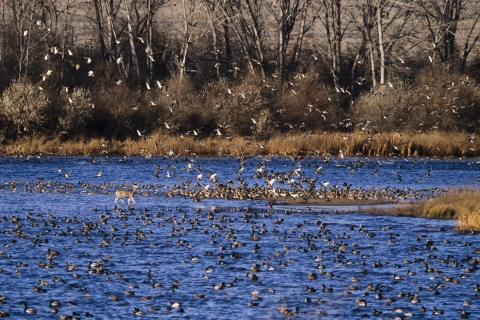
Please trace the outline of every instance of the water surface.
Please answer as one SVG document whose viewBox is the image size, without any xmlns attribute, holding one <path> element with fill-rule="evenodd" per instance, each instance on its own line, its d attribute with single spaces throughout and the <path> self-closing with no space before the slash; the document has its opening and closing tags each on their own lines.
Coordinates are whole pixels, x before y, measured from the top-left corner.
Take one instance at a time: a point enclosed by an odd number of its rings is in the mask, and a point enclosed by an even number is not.
<svg viewBox="0 0 480 320">
<path fill-rule="evenodd" d="M 285 174 L 297 170 L 300 176 L 290 175 L 297 181 L 304 177 L 315 179 L 318 189 L 325 181 L 331 186 L 371 189 L 396 188 L 410 194 L 415 191 L 427 196 L 448 188 L 465 186 L 476 187 L 479 164 L 477 159 L 328 159 L 319 158 L 297 159 L 281 157 L 247 158 L 240 176 L 238 171 L 242 164 L 238 158 L 155 158 L 147 160 L 141 158 L 33 157 L 27 158 L 1 158 L 0 188 L 0 269 L 1 294 L 6 297 L 0 307 L 14 318 L 54 318 L 63 315 L 92 316 L 96 319 L 130 319 L 136 307 L 150 318 L 189 318 L 196 319 L 255 318 L 262 319 L 281 318 L 290 312 L 291 317 L 311 319 L 321 314 L 333 319 L 351 319 L 366 316 L 386 319 L 413 314 L 413 318 L 459 318 L 463 309 L 476 319 L 480 310 L 477 263 L 480 259 L 480 240 L 476 234 L 453 232 L 453 221 L 377 215 L 311 206 L 268 206 L 267 201 L 257 200 L 193 199 L 174 192 L 188 181 L 198 189 L 229 183 L 233 188 L 240 187 L 239 177 L 250 186 L 266 186 L 267 182 L 258 173 L 259 168 L 269 174 Z M 135 204 L 114 203 L 114 189 L 135 181 L 140 185 Z M 50 304 L 53 300 L 62 302 L 57 314 L 52 314 Z M 24 301 L 38 313 L 29 315 L 24 312 Z M 295 188 L 275 181 L 273 188 Z M 208 179 L 209 173 L 216 173 L 217 183 Z M 443 311 L 443 315 L 433 315 L 433 307 Z M 357 299 L 365 300 L 367 306 L 358 306 Z M 180 308 L 171 307 L 172 302 L 181 302 Z M 118 301 L 111 301 L 111 296 L 118 296 Z M 464 305 L 465 300 L 474 305 Z"/>
</svg>

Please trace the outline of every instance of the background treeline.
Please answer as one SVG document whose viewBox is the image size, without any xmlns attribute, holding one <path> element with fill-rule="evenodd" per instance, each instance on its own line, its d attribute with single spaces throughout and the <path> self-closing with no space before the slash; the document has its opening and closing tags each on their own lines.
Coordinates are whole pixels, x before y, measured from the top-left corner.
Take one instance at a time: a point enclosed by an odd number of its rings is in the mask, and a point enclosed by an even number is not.
<svg viewBox="0 0 480 320">
<path fill-rule="evenodd" d="M 201 137 L 220 135 L 225 137 L 248 136 L 263 140 L 282 134 L 334 131 L 370 133 L 392 131 L 412 132 L 451 131 L 475 133 L 480 119 L 480 67 L 479 38 L 480 0 L 362 0 L 205 0 L 93 0 L 84 2 L 73 0 L 2 0 L 0 52 L 0 139 L 8 142 L 23 137 L 53 137 L 69 140 L 97 138 L 122 139 L 147 136 L 158 132 Z"/>
</svg>

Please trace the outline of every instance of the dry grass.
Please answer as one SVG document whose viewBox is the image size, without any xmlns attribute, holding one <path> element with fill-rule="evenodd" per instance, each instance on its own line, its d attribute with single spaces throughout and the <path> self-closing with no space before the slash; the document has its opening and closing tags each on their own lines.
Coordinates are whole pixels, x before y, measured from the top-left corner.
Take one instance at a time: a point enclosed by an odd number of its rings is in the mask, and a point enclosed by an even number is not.
<svg viewBox="0 0 480 320">
<path fill-rule="evenodd" d="M 444 218 L 454 218 L 456 222 L 456 230 L 463 231 L 480 230 L 480 190 L 470 189 L 457 189 L 441 195 L 429 201 L 422 202 L 423 211 L 423 215 L 427 217 Z"/>
<path fill-rule="evenodd" d="M 455 219 L 455 230 L 462 232 L 480 231 L 480 190 L 470 188 L 468 189 L 459 189 L 451 190 L 447 193 L 441 194 L 432 199 L 413 202 L 409 202 L 401 203 L 387 208 L 373 206 L 365 209 L 366 212 L 375 214 L 432 218 L 443 219 Z"/>
<path fill-rule="evenodd" d="M 92 139 L 87 140 L 63 141 L 59 139 L 53 139 L 25 137 L 17 141 L 4 143 L 0 150 L 4 155 L 27 154 L 41 154 L 95 155 L 111 154 L 149 156 L 170 154 L 186 156 L 195 155 L 203 155 L 207 156 L 216 155 L 229 156 L 270 154 L 275 155 L 338 156 L 352 156 L 407 157 L 446 157 L 479 156 L 480 152 L 468 139 L 468 135 L 459 133 L 400 134 L 396 133 L 389 133 L 370 135 L 362 132 L 350 134 L 338 133 L 329 133 L 278 135 L 265 141 L 247 137 L 235 137 L 213 136 L 200 139 L 192 134 L 182 137 L 159 132 L 148 136 L 140 136 L 136 139 L 116 140 Z"/>
</svg>

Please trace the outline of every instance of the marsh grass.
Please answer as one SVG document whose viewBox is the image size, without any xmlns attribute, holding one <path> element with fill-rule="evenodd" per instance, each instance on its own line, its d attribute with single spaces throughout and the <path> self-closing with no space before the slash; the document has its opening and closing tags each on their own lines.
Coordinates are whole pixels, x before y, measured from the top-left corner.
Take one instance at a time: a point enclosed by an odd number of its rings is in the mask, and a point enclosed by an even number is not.
<svg viewBox="0 0 480 320">
<path fill-rule="evenodd" d="M 387 208 L 380 206 L 376 206 L 366 207 L 363 211 L 374 214 L 417 217 L 422 217 L 440 219 L 455 219 L 455 231 L 465 232 L 480 231 L 480 190 L 472 188 L 467 188 L 463 189 L 455 189 L 437 196 L 431 199 L 423 199 L 418 201 L 398 203 Z"/>
<path fill-rule="evenodd" d="M 423 211 L 423 215 L 427 217 L 440 218 L 455 218 L 456 230 L 463 231 L 480 230 L 480 190 L 472 189 L 457 189 L 443 194 L 428 201 L 422 202 Z"/>
<path fill-rule="evenodd" d="M 185 136 L 172 135 L 161 131 L 148 135 L 144 135 L 123 140 L 116 139 L 108 140 L 97 138 L 64 141 L 60 139 L 51 139 L 44 137 L 25 137 L 11 142 L 5 141 L 0 148 L 0 152 L 6 155 L 28 154 L 83 155 L 136 155 L 140 156 L 175 155 L 189 156 L 194 155 L 210 156 L 214 155 L 227 156 L 250 155 L 295 155 L 336 157 L 342 154 L 347 157 L 358 156 L 401 157 L 446 157 L 479 156 L 480 152 L 473 144 L 468 141 L 468 135 L 459 133 L 448 133 L 434 132 L 427 134 L 407 134 L 389 133 L 370 135 L 363 132 L 349 134 L 341 133 L 327 133 L 323 132 L 311 134 L 278 134 L 265 141 L 254 137 L 242 137 L 208 136 L 201 138 L 192 134 Z"/>
</svg>

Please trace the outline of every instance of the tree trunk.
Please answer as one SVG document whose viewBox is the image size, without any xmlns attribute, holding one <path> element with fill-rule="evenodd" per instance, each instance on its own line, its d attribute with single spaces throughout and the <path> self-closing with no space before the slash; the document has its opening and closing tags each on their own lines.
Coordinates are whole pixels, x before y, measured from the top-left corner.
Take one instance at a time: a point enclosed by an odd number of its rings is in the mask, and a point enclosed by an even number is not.
<svg viewBox="0 0 480 320">
<path fill-rule="evenodd" d="M 230 20 L 226 19 L 225 20 L 223 23 L 224 34 L 225 52 L 225 58 L 228 66 L 230 67 L 232 60 L 232 52 L 230 38 L 230 32 L 229 21 Z"/>
<path fill-rule="evenodd" d="M 371 13 L 372 8 L 371 4 L 369 0 L 363 0 L 363 4 L 362 8 L 363 12 L 363 22 L 364 32 L 366 39 L 368 47 L 369 52 L 369 56 L 371 71 L 371 76 L 372 86 L 375 90 L 377 87 L 376 72 L 375 63 L 374 46 L 373 41 L 371 36 L 372 22 L 372 11 Z"/>
<path fill-rule="evenodd" d="M 477 24 L 480 19 L 480 14 L 477 14 L 468 34 L 466 39 L 465 42 L 463 53 L 460 66 L 460 72 L 463 72 L 465 67 L 468 56 L 469 55 L 471 51 L 475 46 L 480 37 L 480 32 L 477 32 L 477 34 L 474 38 L 471 44 L 469 42 L 475 29 Z"/>
<path fill-rule="evenodd" d="M 247 61 L 247 65 L 250 71 L 254 74 L 255 72 L 253 65 L 251 56 L 250 56 L 246 42 L 247 42 L 244 36 L 240 32 L 237 27 L 232 21 L 232 16 L 227 13 L 226 9 L 222 6 L 220 6 L 220 7 L 225 18 L 225 20 L 233 29 L 236 35 L 243 53 L 245 54 L 245 58 Z"/>
<path fill-rule="evenodd" d="M 262 78 L 265 78 L 264 62 L 264 54 L 263 45 L 260 39 L 260 30 L 258 18 L 256 14 L 254 13 L 252 5 L 250 0 L 245 0 L 247 5 L 248 10 L 253 23 L 254 41 L 259 58 L 259 65 Z"/>
<path fill-rule="evenodd" d="M 383 28 L 382 16 L 383 14 L 383 7 L 382 0 L 377 0 L 377 17 L 378 39 L 378 47 L 380 55 L 380 85 L 384 86 L 385 82 L 385 53 L 384 49 Z"/>
<path fill-rule="evenodd" d="M 147 55 L 146 59 L 147 71 L 147 79 L 149 83 L 152 80 L 153 76 L 153 60 L 152 62 L 153 56 L 152 41 L 153 41 L 152 37 L 153 37 L 152 31 L 153 27 L 153 20 L 152 9 L 151 0 L 147 0 L 147 21 L 146 19 L 147 27 L 147 35 L 146 39 L 147 45 L 146 53 Z"/>
<path fill-rule="evenodd" d="M 133 67 L 134 67 L 135 81 L 138 81 L 140 77 L 139 67 L 138 60 L 135 48 L 135 44 L 132 25 L 131 22 L 130 15 L 126 0 L 123 0 L 125 8 L 126 15 L 127 21 L 127 27 L 129 40 L 131 51 L 131 56 Z"/>
<path fill-rule="evenodd" d="M 307 14 L 309 6 L 309 2 L 305 2 L 303 6 L 302 11 L 302 15 L 301 19 L 299 35 L 295 44 L 292 57 L 291 62 L 289 65 L 289 69 L 292 70 L 296 70 L 299 59 L 301 50 L 303 45 L 303 41 L 305 33 L 306 23 Z"/>
<path fill-rule="evenodd" d="M 100 52 L 102 59 L 106 59 L 106 48 L 103 31 L 103 20 L 102 9 L 102 5 L 99 0 L 93 0 L 95 11 L 96 22 L 98 30 L 98 34 L 100 45 Z"/>
<path fill-rule="evenodd" d="M 209 12 L 210 8 L 208 7 L 207 6 L 206 10 L 208 22 L 209 25 L 211 30 L 213 43 L 213 51 L 215 59 L 215 67 L 217 79 L 221 78 L 220 68 L 219 57 L 219 52 L 217 42 L 217 36 L 216 31 L 213 25 L 212 18 L 211 14 Z"/>
</svg>

